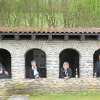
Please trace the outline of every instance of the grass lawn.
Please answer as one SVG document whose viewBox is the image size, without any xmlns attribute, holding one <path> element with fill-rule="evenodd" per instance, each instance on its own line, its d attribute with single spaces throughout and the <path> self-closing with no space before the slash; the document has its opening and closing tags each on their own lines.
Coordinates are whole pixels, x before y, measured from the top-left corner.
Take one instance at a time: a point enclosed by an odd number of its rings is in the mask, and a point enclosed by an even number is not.
<svg viewBox="0 0 100 100">
<path fill-rule="evenodd" d="M 79 93 L 69 93 L 59 94 L 53 93 L 55 94 L 40 95 L 34 96 L 30 95 L 32 96 L 28 96 L 31 98 L 28 100 L 100 100 L 100 92 L 79 92 L 81 93 L 77 92 Z"/>
</svg>

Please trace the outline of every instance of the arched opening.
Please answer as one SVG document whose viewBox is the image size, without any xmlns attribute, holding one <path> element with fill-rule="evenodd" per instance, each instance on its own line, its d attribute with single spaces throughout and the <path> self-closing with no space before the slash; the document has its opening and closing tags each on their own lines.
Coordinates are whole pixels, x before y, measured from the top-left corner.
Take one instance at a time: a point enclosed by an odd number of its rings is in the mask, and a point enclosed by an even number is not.
<svg viewBox="0 0 100 100">
<path fill-rule="evenodd" d="M 79 71 L 79 54 L 76 50 L 72 49 L 66 49 L 62 51 L 59 56 L 59 63 L 60 61 L 59 66 L 59 78 L 61 78 L 60 74 L 61 76 L 60 72 L 61 74 L 61 70 L 63 66 L 64 61 L 65 62 L 68 62 L 69 64 L 70 69 L 71 67 L 72 73 L 72 77 L 76 77 L 77 74 L 78 78 L 80 76 Z"/>
<path fill-rule="evenodd" d="M 36 61 L 38 72 L 39 70 L 39 74 L 41 78 L 46 78 L 46 56 L 45 52 L 39 49 L 32 49 L 28 51 L 25 56 L 25 65 L 26 73 L 25 71 L 26 77 L 27 78 L 32 78 L 32 76 L 31 69 L 32 71 L 31 66 L 31 61 L 34 60 Z"/>
<path fill-rule="evenodd" d="M 100 53 L 100 49 L 99 49 L 95 51 L 93 57 L 93 66 L 94 64 L 93 71 L 93 76 L 94 76 L 96 69 L 96 64 L 99 60 Z"/>
<path fill-rule="evenodd" d="M 10 52 L 4 49 L 0 49 L 0 78 L 11 78 L 11 56 Z"/>
</svg>

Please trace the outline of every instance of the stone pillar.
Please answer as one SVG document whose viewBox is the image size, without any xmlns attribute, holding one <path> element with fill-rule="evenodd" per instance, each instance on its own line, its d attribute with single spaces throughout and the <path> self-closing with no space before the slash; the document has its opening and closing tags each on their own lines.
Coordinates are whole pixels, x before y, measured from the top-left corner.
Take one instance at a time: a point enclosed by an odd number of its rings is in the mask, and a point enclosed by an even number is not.
<svg viewBox="0 0 100 100">
<path fill-rule="evenodd" d="M 85 36 L 83 35 L 81 35 L 81 41 L 84 41 L 85 40 Z"/>
<path fill-rule="evenodd" d="M 49 35 L 49 38 L 47 39 L 52 40 L 52 35 Z"/>
<path fill-rule="evenodd" d="M 25 67 L 24 60 L 24 54 L 20 51 L 22 51 L 20 47 L 20 50 L 17 46 L 16 49 L 13 51 L 12 56 L 12 78 L 16 80 L 24 79 L 25 77 L 25 68 L 24 65 Z"/>
<path fill-rule="evenodd" d="M 36 39 L 36 35 L 32 35 L 32 40 L 35 40 Z"/>
<path fill-rule="evenodd" d="M 49 44 L 48 42 L 48 46 L 46 51 L 47 53 L 47 78 L 58 78 L 59 76 L 59 55 L 58 51 L 56 47 L 57 44 L 52 42 L 50 42 Z"/>
<path fill-rule="evenodd" d="M 65 35 L 64 38 L 65 41 L 69 39 L 69 36 L 67 35 Z"/>
<path fill-rule="evenodd" d="M 93 56 L 91 48 L 90 51 L 88 48 L 84 47 L 85 48 L 81 51 L 82 55 L 81 53 L 80 64 L 80 77 L 84 77 L 85 78 L 89 77 L 93 77 Z"/>
<path fill-rule="evenodd" d="M 98 39 L 100 42 L 100 35 L 98 35 Z"/>
<path fill-rule="evenodd" d="M 0 40 L 2 40 L 2 35 L 0 35 Z"/>
<path fill-rule="evenodd" d="M 15 36 L 15 40 L 19 40 L 19 35 L 15 35 L 14 38 Z"/>
</svg>

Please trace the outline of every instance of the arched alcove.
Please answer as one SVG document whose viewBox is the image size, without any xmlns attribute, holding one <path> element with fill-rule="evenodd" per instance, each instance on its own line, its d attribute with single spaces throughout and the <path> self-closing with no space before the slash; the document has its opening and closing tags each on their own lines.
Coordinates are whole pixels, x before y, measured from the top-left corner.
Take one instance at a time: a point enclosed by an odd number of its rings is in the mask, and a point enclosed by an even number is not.
<svg viewBox="0 0 100 100">
<path fill-rule="evenodd" d="M 78 51 L 74 50 L 76 49 L 67 48 L 69 49 L 65 49 L 60 53 L 59 58 L 59 78 L 61 78 L 60 73 L 61 73 L 61 69 L 63 66 L 64 61 L 65 62 L 69 62 L 69 65 L 72 70 L 72 77 L 75 77 L 77 73 L 78 77 L 80 76 L 79 71 L 79 55 Z"/>
<path fill-rule="evenodd" d="M 5 49 L 0 48 L 0 78 L 10 78 L 11 76 L 11 55 L 9 51 Z"/>
<path fill-rule="evenodd" d="M 99 49 L 95 51 L 93 57 L 93 66 L 94 64 L 93 71 L 93 75 L 94 77 L 94 73 L 96 69 L 95 70 L 96 66 L 96 62 L 100 61 L 99 60 L 100 53 L 100 49 Z"/>
<path fill-rule="evenodd" d="M 27 52 L 26 51 L 25 58 L 25 69 L 26 73 L 25 71 L 26 77 L 27 78 L 31 78 L 32 77 L 31 74 L 32 76 L 31 71 L 31 61 L 34 60 L 36 61 L 37 67 L 39 71 L 39 74 L 41 78 L 45 78 L 46 76 L 46 56 L 45 52 L 40 49 L 35 49 L 37 48 L 33 49 L 32 49 Z"/>
</svg>

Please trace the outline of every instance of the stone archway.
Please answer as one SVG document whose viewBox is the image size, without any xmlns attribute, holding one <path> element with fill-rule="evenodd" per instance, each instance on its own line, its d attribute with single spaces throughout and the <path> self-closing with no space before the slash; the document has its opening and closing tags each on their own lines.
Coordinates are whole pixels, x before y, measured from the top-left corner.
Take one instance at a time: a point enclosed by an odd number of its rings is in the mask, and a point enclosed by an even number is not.
<svg viewBox="0 0 100 100">
<path fill-rule="evenodd" d="M 94 64 L 93 69 L 93 75 L 94 77 L 95 65 L 97 61 L 99 61 L 100 49 L 99 49 L 95 51 L 93 57 L 93 66 Z"/>
<path fill-rule="evenodd" d="M 34 60 L 36 61 L 37 66 L 39 70 L 40 77 L 45 78 L 46 78 L 47 74 L 46 76 L 47 72 L 46 74 L 46 56 L 45 52 L 40 49 L 35 49 L 37 48 L 33 49 L 32 49 L 28 51 L 25 55 L 25 67 L 26 71 L 25 69 L 26 73 L 25 71 L 26 77 L 27 78 L 31 78 L 31 72 L 30 74 L 31 68 L 31 61 Z"/>
<path fill-rule="evenodd" d="M 0 67 L 1 65 L 0 69 L 1 67 L 0 72 L 0 78 L 10 78 L 11 76 L 11 55 L 9 51 L 5 49 L 2 49 L 1 47 L 0 52 Z M 3 69 L 3 74 L 2 72 Z M 7 74 L 8 72 L 8 76 Z"/>
<path fill-rule="evenodd" d="M 59 78 L 61 78 L 60 74 L 61 70 L 62 66 L 63 68 L 63 63 L 67 61 L 68 62 L 69 62 L 70 67 L 72 70 L 72 77 L 76 77 L 77 74 L 79 78 L 80 75 L 79 70 L 79 55 L 78 51 L 75 50 L 71 48 L 67 48 L 69 49 L 65 49 L 60 53 L 59 58 Z"/>
</svg>

